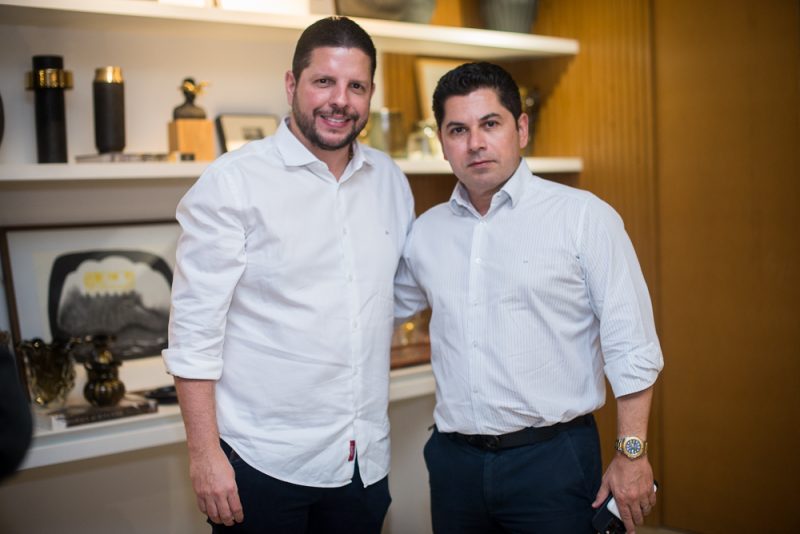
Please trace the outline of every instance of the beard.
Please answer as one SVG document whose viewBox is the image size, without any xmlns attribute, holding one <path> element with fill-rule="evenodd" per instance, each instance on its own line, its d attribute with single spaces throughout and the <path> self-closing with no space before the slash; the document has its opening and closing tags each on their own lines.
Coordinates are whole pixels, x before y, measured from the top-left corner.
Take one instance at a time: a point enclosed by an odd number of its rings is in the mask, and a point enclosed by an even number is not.
<svg viewBox="0 0 800 534">
<path fill-rule="evenodd" d="M 294 98 L 292 104 L 292 117 L 297 127 L 306 139 L 313 145 L 323 150 L 334 151 L 342 148 L 351 145 L 365 126 L 368 118 L 361 118 L 359 114 L 355 113 L 345 113 L 346 108 L 340 108 L 332 104 L 330 113 L 325 113 L 325 115 L 339 115 L 351 121 L 352 127 L 349 133 L 341 140 L 333 143 L 325 141 L 315 126 L 315 117 L 323 115 L 319 108 L 314 110 L 311 115 L 305 113 L 300 108 L 298 104 L 298 99 Z"/>
</svg>

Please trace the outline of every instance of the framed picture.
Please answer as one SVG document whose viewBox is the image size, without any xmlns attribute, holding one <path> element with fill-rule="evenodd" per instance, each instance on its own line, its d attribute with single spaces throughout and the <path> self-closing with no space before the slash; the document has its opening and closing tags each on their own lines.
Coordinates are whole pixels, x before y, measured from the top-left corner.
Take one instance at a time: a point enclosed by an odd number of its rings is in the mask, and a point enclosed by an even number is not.
<svg viewBox="0 0 800 534">
<path fill-rule="evenodd" d="M 250 141 L 259 139 L 272 134 L 277 130 L 279 122 L 278 117 L 273 115 L 259 115 L 230 114 L 218 116 L 216 120 L 221 146 L 223 152 L 231 151 L 239 148 Z"/>
<path fill-rule="evenodd" d="M 445 73 L 462 64 L 467 61 L 452 60 L 448 59 L 419 58 L 415 60 L 415 67 L 417 91 L 419 102 L 423 120 L 430 121 L 434 120 L 432 108 L 432 99 L 434 91 L 439 80 Z"/>
<path fill-rule="evenodd" d="M 13 342 L 40 338 L 47 342 L 57 339 L 103 334 L 114 335 L 113 352 L 121 360 L 157 355 L 166 347 L 172 277 L 175 261 L 175 251 L 181 227 L 174 221 L 73 226 L 4 228 L 0 235 L 3 257 L 3 270 Z"/>
</svg>

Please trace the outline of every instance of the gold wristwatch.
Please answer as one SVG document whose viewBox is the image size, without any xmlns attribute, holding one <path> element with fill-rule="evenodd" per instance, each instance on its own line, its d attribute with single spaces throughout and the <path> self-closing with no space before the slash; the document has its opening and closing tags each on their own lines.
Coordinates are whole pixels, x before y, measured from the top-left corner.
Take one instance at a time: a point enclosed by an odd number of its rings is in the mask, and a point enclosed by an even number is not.
<svg viewBox="0 0 800 534">
<path fill-rule="evenodd" d="M 615 449 L 631 460 L 636 459 L 646 454 L 647 450 L 647 442 L 635 436 L 624 436 L 617 439 L 615 443 Z"/>
</svg>

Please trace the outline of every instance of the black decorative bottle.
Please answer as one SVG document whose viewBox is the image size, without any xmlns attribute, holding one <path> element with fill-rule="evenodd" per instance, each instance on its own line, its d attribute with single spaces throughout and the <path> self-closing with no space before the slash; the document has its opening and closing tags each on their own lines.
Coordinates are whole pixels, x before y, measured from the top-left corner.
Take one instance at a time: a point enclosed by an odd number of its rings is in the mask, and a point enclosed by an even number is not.
<svg viewBox="0 0 800 534">
<path fill-rule="evenodd" d="M 28 74 L 27 88 L 34 91 L 35 99 L 35 113 L 38 163 L 67 163 L 66 119 L 64 89 L 72 89 L 72 73 L 63 69 L 63 58 L 59 56 L 40 55 L 32 58 L 33 71 Z"/>
<path fill-rule="evenodd" d="M 123 397 L 126 391 L 123 383 L 119 378 L 119 368 L 121 361 L 115 358 L 110 348 L 114 336 L 102 335 L 95 335 L 91 337 L 93 347 L 91 355 L 84 365 L 87 371 L 87 382 L 84 388 L 84 397 L 94 406 L 112 406 L 117 404 Z"/>
<path fill-rule="evenodd" d="M 121 152 L 125 146 L 124 88 L 121 67 L 109 66 L 96 69 L 93 84 L 93 98 L 95 137 L 95 142 L 99 153 Z"/>
</svg>

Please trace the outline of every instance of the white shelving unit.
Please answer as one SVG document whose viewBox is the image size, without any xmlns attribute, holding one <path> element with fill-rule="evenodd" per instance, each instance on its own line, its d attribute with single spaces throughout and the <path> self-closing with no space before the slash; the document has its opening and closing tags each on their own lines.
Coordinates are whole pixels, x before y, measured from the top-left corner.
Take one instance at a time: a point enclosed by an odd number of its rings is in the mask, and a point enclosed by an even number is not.
<svg viewBox="0 0 800 534">
<path fill-rule="evenodd" d="M 185 431 L 179 409 L 176 405 L 160 406 L 157 413 L 136 416 L 78 426 L 56 431 L 38 430 L 35 435 L 33 444 L 21 468 L 27 469 L 158 446 L 185 441 Z M 410 399 L 432 394 L 436 390 L 430 364 L 392 370 L 390 380 L 390 402 Z"/>
<path fill-rule="evenodd" d="M 224 48 L 232 43 L 252 42 L 252 50 L 263 50 L 272 43 L 286 45 L 295 41 L 303 29 L 324 14 L 302 16 L 241 12 L 212 7 L 190 7 L 171 5 L 151 0 L 0 0 L 0 26 L 45 28 L 68 31 L 104 31 L 108 35 L 140 36 L 140 41 L 149 41 L 148 36 L 185 36 L 194 42 L 217 42 Z M 356 19 L 371 35 L 380 51 L 443 57 L 496 60 L 507 59 L 524 59 L 576 55 L 579 49 L 577 40 L 479 29 L 437 26 L 368 19 Z M 202 163 L 163 164 L 155 163 L 103 164 L 99 163 L 31 165 L 16 155 L 0 163 L 0 185 L 19 187 L 50 182 L 73 182 L 122 180 L 195 179 L 207 165 Z M 140 85 L 138 94 L 132 93 L 131 109 L 158 115 L 157 119 L 128 116 L 128 137 L 134 151 L 139 151 L 142 140 L 159 139 L 165 114 L 150 110 L 152 95 L 143 93 Z M 78 154 L 91 153 L 86 144 L 88 128 L 87 110 L 80 112 L 72 109 L 68 118 L 70 145 Z M 537 173 L 581 172 L 581 158 L 528 158 L 531 169 Z M 408 174 L 450 174 L 449 166 L 444 160 L 399 160 L 398 164 Z M 17 116 L 17 124 L 10 124 L 15 117 L 8 116 L 7 121 L 18 135 L 30 136 L 29 118 Z M 176 61 L 171 51 L 165 51 L 164 56 L 153 58 L 151 70 L 156 71 Z M 80 108 L 79 94 L 78 85 L 68 97 L 70 106 Z M 3 95 L 7 109 L 14 104 L 14 93 L 7 88 Z M 219 98 L 231 88 L 222 82 L 212 89 Z M 67 60 L 67 68 L 79 62 L 73 50 Z M 227 93 L 228 102 L 239 101 L 240 96 Z M 57 50 L 67 43 L 55 41 L 52 49 Z M 142 79 L 145 74 L 137 72 L 133 76 Z M 164 151 L 147 147 L 142 151 Z M 81 64 L 76 70 L 87 68 Z"/>
<path fill-rule="evenodd" d="M 6 0 L 0 3 L 0 19 L 6 24 L 27 24 L 116 29 L 142 31 L 167 28 L 171 31 L 187 31 L 202 32 L 211 39 L 234 34 L 238 37 L 266 40 L 294 41 L 302 30 L 322 15 L 296 16 L 242 12 L 209 7 L 186 7 L 163 4 L 151 0 Z M 519 59 L 577 54 L 579 47 L 577 41 L 569 39 L 477 29 L 446 27 L 368 19 L 356 19 L 372 37 L 380 51 L 410 54 L 427 54 L 432 56 L 484 59 Z"/>
<path fill-rule="evenodd" d="M 31 164 L 32 118 L 30 100 L 21 87 L 22 72 L 31 53 L 63 53 L 83 84 L 68 97 L 73 110 L 68 120 L 70 142 L 77 154 L 89 154 L 90 108 L 85 83 L 99 61 L 120 61 L 134 73 L 125 96 L 133 96 L 128 126 L 128 141 L 157 138 L 171 107 L 161 85 L 172 88 L 173 82 L 213 57 L 218 84 L 214 89 L 220 99 L 249 106 L 269 96 L 273 102 L 281 101 L 277 64 L 283 68 L 283 58 L 268 57 L 283 54 L 306 26 L 323 15 L 291 16 L 230 11 L 209 7 L 197 8 L 168 5 L 152 0 L 0 0 L 0 28 L 6 28 L 7 61 L 0 60 L 0 84 L 6 109 L 6 158 L 0 166 L 0 210 L 5 224 L 72 221 L 150 218 L 172 212 L 188 181 L 196 179 L 206 167 L 206 163 L 101 163 Z M 486 60 L 529 59 L 576 55 L 580 49 L 576 40 L 496 31 L 357 19 L 373 38 L 379 51 L 429 56 Z M 38 467 L 184 441 L 185 435 L 177 407 L 161 407 L 159 413 L 78 427 L 58 432 L 38 432 L 23 468 Z M 435 389 L 430 364 L 392 371 L 390 397 L 393 402 L 432 394 Z M 569 173 L 582 171 L 581 158 L 527 158 L 534 173 Z M 449 166 L 445 160 L 397 160 L 398 165 L 408 174 L 451 175 Z M 243 66 L 262 70 L 271 59 L 268 76 L 259 71 L 254 84 L 258 93 L 222 86 L 232 77 L 248 75 Z M 164 150 L 150 145 L 132 147 L 133 151 L 156 152 Z M 113 47 L 110 60 L 95 52 L 104 47 Z M 41 39 L 48 39 L 47 50 L 39 52 Z M 12 125 L 16 144 L 8 142 Z M 23 52 L 11 53 L 21 43 Z M 221 68 L 239 59 L 229 70 Z M 227 103 L 218 101 L 217 112 Z M 277 104 L 267 112 L 278 113 Z M 195 49 L 210 44 L 197 53 Z"/>
<path fill-rule="evenodd" d="M 98 180 L 148 180 L 169 178 L 188 179 L 196 179 L 209 164 L 199 163 L 110 163 L 50 164 L 14 164 L 0 165 L 0 183 L 93 181 Z M 582 168 L 581 158 L 525 158 L 533 173 L 559 173 L 580 172 Z M 401 159 L 395 161 L 406 174 L 450 175 L 452 172 L 447 161 L 440 159 L 426 159 L 412 160 Z"/>
</svg>

